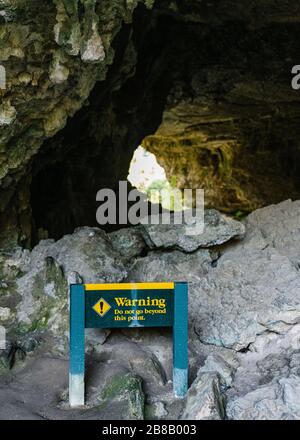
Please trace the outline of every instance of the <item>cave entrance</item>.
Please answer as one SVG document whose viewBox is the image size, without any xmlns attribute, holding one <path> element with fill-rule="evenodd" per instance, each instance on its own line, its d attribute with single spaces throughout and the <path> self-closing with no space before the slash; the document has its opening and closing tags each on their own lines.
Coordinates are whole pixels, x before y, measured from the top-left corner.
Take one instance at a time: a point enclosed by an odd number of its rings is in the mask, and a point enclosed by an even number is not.
<svg viewBox="0 0 300 440">
<path fill-rule="evenodd" d="M 65 128 L 51 139 L 46 140 L 33 160 L 31 171 L 31 196 L 33 244 L 46 236 L 57 239 L 81 226 L 98 226 L 95 215 L 97 210 L 96 193 L 103 188 L 111 188 L 117 193 L 118 183 L 129 178 L 131 184 L 146 192 L 154 185 L 170 188 L 204 189 L 206 205 L 235 216 L 243 215 L 258 208 L 290 198 L 300 199 L 300 154 L 299 95 L 289 95 L 286 73 L 291 71 L 286 49 L 292 46 L 288 40 L 300 41 L 298 29 L 291 37 L 281 28 L 268 24 L 255 32 L 244 20 L 196 21 L 184 16 L 185 12 L 157 6 L 151 12 L 141 7 L 136 8 L 132 23 L 123 25 L 114 42 L 115 57 L 103 81 L 97 82 L 86 103 L 67 123 Z M 134 172 L 132 168 L 143 153 L 145 162 L 154 155 L 166 174 L 161 169 L 151 182 L 137 181 L 138 174 L 144 177 L 141 168 Z M 269 72 L 278 64 L 278 75 L 273 78 L 272 87 L 265 87 L 270 81 Z M 291 60 L 300 51 L 294 45 Z M 148 156 L 139 147 L 134 156 L 134 151 L 140 144 L 146 149 Z"/>
<path fill-rule="evenodd" d="M 135 148 L 149 135 L 155 133 L 160 124 L 168 95 L 173 83 L 176 69 L 178 49 L 183 52 L 181 38 L 185 37 L 187 41 L 192 38 L 187 34 L 184 23 L 174 20 L 171 16 L 158 14 L 143 7 L 137 7 L 132 23 L 123 25 L 114 42 L 115 55 L 113 64 L 108 70 L 105 80 L 97 82 L 84 106 L 73 117 L 68 119 L 66 126 L 52 138 L 45 141 L 32 163 L 31 199 L 32 217 L 32 244 L 36 244 L 41 238 L 49 237 L 57 239 L 81 226 L 99 226 L 96 220 L 96 212 L 99 204 L 96 200 L 96 193 L 103 188 L 112 188 L 118 195 L 118 183 L 127 179 L 130 164 Z"/>
<path fill-rule="evenodd" d="M 132 158 L 127 179 L 131 185 L 143 193 L 147 195 L 147 200 L 153 204 L 160 204 L 161 208 L 172 211 L 181 210 L 183 208 L 181 194 L 176 187 L 176 179 L 172 179 L 168 180 L 165 169 L 158 163 L 156 156 L 148 151 L 141 145 L 135 150 Z"/>
</svg>

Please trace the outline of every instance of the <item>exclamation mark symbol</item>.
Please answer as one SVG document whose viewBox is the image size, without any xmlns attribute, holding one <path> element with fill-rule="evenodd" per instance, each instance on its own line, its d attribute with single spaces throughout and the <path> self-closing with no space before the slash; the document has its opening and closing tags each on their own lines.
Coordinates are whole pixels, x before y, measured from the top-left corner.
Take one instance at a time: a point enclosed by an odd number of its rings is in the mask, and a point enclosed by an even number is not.
<svg viewBox="0 0 300 440">
<path fill-rule="evenodd" d="M 100 312 L 102 316 L 103 312 L 104 303 L 102 299 L 99 304 L 100 306 Z"/>
<path fill-rule="evenodd" d="M 93 310 L 102 318 L 111 308 L 111 307 L 104 298 L 100 298 L 97 302 L 93 307 Z"/>
</svg>

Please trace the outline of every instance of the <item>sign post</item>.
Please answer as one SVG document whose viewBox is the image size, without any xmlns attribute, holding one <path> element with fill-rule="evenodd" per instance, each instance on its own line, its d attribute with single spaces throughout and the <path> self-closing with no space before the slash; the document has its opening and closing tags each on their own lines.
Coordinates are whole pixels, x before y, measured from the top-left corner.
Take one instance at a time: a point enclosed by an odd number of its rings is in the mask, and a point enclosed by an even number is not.
<svg viewBox="0 0 300 440">
<path fill-rule="evenodd" d="M 74 284 L 70 286 L 70 357 L 69 380 L 69 401 L 71 407 L 84 406 L 84 380 L 85 346 L 84 338 L 85 328 L 114 328 L 147 327 L 173 327 L 173 388 L 175 396 L 181 398 L 186 395 L 188 384 L 188 286 L 186 282 L 171 282 L 167 283 L 138 283 L 104 284 Z"/>
</svg>

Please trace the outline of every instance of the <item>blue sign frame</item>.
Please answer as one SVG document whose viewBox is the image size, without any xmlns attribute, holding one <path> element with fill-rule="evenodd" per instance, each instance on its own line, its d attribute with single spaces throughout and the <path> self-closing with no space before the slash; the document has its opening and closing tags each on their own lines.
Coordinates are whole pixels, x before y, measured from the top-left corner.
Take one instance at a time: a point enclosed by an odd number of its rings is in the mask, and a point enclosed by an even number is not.
<svg viewBox="0 0 300 440">
<path fill-rule="evenodd" d="M 85 328 L 156 327 L 173 327 L 173 390 L 176 397 L 183 398 L 186 394 L 188 387 L 188 284 L 184 282 L 177 282 L 173 283 L 131 283 L 109 284 L 71 284 L 70 289 L 70 352 L 69 375 L 69 402 L 71 407 L 83 406 L 85 402 L 85 387 L 84 382 L 85 360 Z M 122 303 L 126 300 L 128 305 L 126 311 L 135 308 L 135 319 L 130 318 L 125 322 L 112 317 L 122 311 L 122 305 L 119 312 L 114 305 L 117 295 L 126 291 L 126 296 Z M 141 310 L 142 321 L 138 321 L 139 311 L 143 308 L 148 312 L 148 304 L 151 304 L 152 310 L 155 315 L 145 316 Z M 159 311 L 161 305 L 165 305 L 164 309 Z M 109 310 L 107 314 L 104 307 Z"/>
</svg>

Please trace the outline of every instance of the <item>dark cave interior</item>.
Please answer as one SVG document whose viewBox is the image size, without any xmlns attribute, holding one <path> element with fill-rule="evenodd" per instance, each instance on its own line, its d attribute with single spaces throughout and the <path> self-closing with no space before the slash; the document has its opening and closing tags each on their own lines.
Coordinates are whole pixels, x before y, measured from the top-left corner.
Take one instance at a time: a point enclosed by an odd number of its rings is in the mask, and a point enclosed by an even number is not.
<svg viewBox="0 0 300 440">
<path fill-rule="evenodd" d="M 285 95 L 285 89 L 281 90 L 281 84 L 289 82 L 290 61 L 300 50 L 299 26 L 269 24 L 254 31 L 248 22 L 233 20 L 217 23 L 191 23 L 170 12 L 166 13 L 158 7 L 153 12 L 139 6 L 135 12 L 132 24 L 124 24 L 114 42 L 115 58 L 105 81 L 97 83 L 86 104 L 74 117 L 69 119 L 65 128 L 45 143 L 33 160 L 31 170 L 32 244 L 36 243 L 41 236 L 40 230 L 46 230 L 49 237 L 56 239 L 82 225 L 96 226 L 96 192 L 103 187 L 116 188 L 119 180 L 126 180 L 129 166 L 134 150 L 147 136 L 156 134 L 165 113 L 184 102 L 182 119 L 189 124 L 184 135 L 178 139 L 174 121 L 162 142 L 150 142 L 155 153 L 170 175 L 176 175 L 180 187 L 198 187 L 202 183 L 208 194 L 208 205 L 230 213 L 240 210 L 248 212 L 257 207 L 300 196 L 299 102 Z M 266 97 L 260 97 L 259 88 L 254 97 L 250 96 L 256 84 L 263 84 L 266 89 Z M 244 193 L 244 185 L 249 193 L 239 198 L 237 194 Z M 193 113 L 196 106 L 200 123 Z M 242 83 L 242 93 L 237 92 Z M 200 138 L 205 133 L 204 142 Z M 192 168 L 197 161 L 197 169 Z"/>
</svg>

